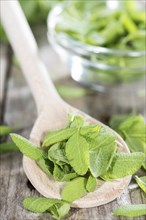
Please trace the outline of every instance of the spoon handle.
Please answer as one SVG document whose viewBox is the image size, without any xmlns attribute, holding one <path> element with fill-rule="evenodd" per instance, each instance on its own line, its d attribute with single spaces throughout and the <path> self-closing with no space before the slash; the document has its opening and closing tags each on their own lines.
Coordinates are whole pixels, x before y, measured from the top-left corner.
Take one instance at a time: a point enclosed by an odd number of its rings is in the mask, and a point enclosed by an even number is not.
<svg viewBox="0 0 146 220">
<path fill-rule="evenodd" d="M 16 55 L 26 79 L 30 87 L 36 103 L 38 111 L 39 112 L 45 107 L 51 106 L 55 106 L 61 100 L 50 78 L 45 66 L 40 59 L 37 44 L 30 28 L 22 10 L 18 1 L 16 0 L 14 1 L 1 1 L 1 18 L 4 28 Z"/>
</svg>

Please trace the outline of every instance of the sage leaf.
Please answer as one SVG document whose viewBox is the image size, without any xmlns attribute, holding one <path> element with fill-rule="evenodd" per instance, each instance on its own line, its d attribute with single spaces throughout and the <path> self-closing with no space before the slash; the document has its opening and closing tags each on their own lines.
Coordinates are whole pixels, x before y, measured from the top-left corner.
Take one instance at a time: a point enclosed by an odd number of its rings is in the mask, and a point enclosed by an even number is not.
<svg viewBox="0 0 146 220">
<path fill-rule="evenodd" d="M 43 171 L 49 176 L 52 176 L 53 174 L 54 165 L 53 162 L 43 158 L 42 158 L 37 161 L 37 162 L 39 166 L 42 170 Z"/>
<path fill-rule="evenodd" d="M 78 134 L 80 133 L 75 133 L 68 141 L 66 144 L 66 148 L 65 149 L 67 158 L 70 164 L 74 169 L 76 173 L 80 175 L 84 175 L 87 172 L 89 164 L 89 150 L 87 141 L 83 137 Z"/>
<path fill-rule="evenodd" d="M 60 200 L 50 198 L 34 197 L 26 197 L 23 201 L 23 206 L 28 210 L 34 212 L 42 213 L 46 211 L 52 206 L 55 204 L 60 202 Z"/>
<path fill-rule="evenodd" d="M 0 136 L 7 135 L 12 132 L 13 128 L 12 128 L 8 126 L 1 125 L 0 128 Z"/>
<path fill-rule="evenodd" d="M 144 204 L 137 204 L 135 205 L 126 205 L 119 207 L 118 208 L 114 210 L 113 214 L 116 216 L 132 217 L 137 217 L 141 216 L 146 215 L 146 205 Z"/>
<path fill-rule="evenodd" d="M 111 133 L 111 132 L 106 129 L 102 127 L 103 128 L 100 128 L 98 135 L 92 140 L 90 141 L 89 146 L 89 150 L 92 150 L 90 151 L 95 150 L 101 148 L 101 147 L 111 145 L 109 146 L 114 145 L 115 145 L 115 141 L 116 139 L 115 135 Z"/>
<path fill-rule="evenodd" d="M 100 130 L 101 126 L 97 125 L 89 125 L 87 126 L 81 127 L 80 129 L 80 133 L 83 137 L 84 135 L 84 137 L 87 141 L 91 141 L 95 139 L 95 137 L 96 139 Z"/>
<path fill-rule="evenodd" d="M 86 190 L 89 192 L 93 192 L 96 188 L 97 185 L 96 178 L 91 175 L 88 177 L 88 178 L 86 186 Z"/>
<path fill-rule="evenodd" d="M 143 141 L 145 141 L 145 135 L 146 125 L 144 123 L 144 118 L 140 115 L 136 116 L 132 116 L 130 117 L 122 123 L 120 124 L 119 129 L 120 130 L 122 130 L 123 132 L 123 130 L 128 132 L 128 135 L 133 138 L 139 138 Z"/>
<path fill-rule="evenodd" d="M 135 179 L 140 188 L 146 193 L 146 176 L 141 177 L 135 176 Z"/>
<path fill-rule="evenodd" d="M 52 145 L 48 151 L 48 158 L 53 162 L 59 165 L 62 164 L 62 165 L 65 164 L 69 164 L 69 163 L 65 154 L 65 150 L 63 146 L 62 148 L 62 144 L 58 143 L 54 144 L 53 147 Z"/>
<path fill-rule="evenodd" d="M 65 187 L 64 186 L 63 190 L 61 194 L 61 197 L 64 201 L 73 202 L 73 201 L 78 199 L 86 195 L 87 193 L 86 187 L 87 179 L 83 177 L 79 177 L 67 183 Z"/>
<path fill-rule="evenodd" d="M 66 216 L 68 213 L 70 209 L 70 204 L 64 201 L 59 202 L 61 203 L 57 203 L 53 205 L 53 206 L 49 208 L 49 212 L 51 213 L 53 218 L 58 219 L 60 219 Z"/>
<path fill-rule="evenodd" d="M 115 142 L 109 142 L 107 145 L 101 146 L 99 150 L 94 150 L 90 151 L 90 168 L 89 168 L 91 172 L 94 177 L 98 177 L 105 173 L 107 173 L 106 172 L 110 166 L 115 153 L 117 149 Z"/>
<path fill-rule="evenodd" d="M 38 160 L 42 158 L 45 154 L 46 153 L 35 145 L 33 144 L 25 138 L 17 134 L 11 133 L 13 134 L 10 134 L 11 137 L 13 141 L 22 153 L 23 154 L 28 157 L 32 159 L 33 160 Z"/>
<path fill-rule="evenodd" d="M 119 115 L 112 117 L 112 118 L 110 122 L 111 127 L 117 131 L 120 134 L 127 144 L 131 152 L 144 152 L 142 153 L 146 154 L 146 125 L 144 121 L 144 117 L 142 115 L 138 115 L 131 113 L 133 114 L 127 115 Z M 145 170 L 146 168 L 146 158 L 144 162 L 142 165 Z"/>
<path fill-rule="evenodd" d="M 70 173 L 69 170 L 67 174 L 65 171 L 65 169 L 61 169 L 56 163 L 54 166 L 53 176 L 56 181 L 63 181 L 61 182 L 66 181 L 68 181 L 72 179 L 73 179 L 78 176 L 76 173 L 70 170 Z"/>
<path fill-rule="evenodd" d="M 70 209 L 70 204 L 66 202 L 63 201 L 60 206 L 60 203 L 59 205 L 57 204 L 56 203 L 58 215 L 59 219 L 67 215 Z"/>
<path fill-rule="evenodd" d="M 125 176 L 131 175 L 137 172 L 140 168 L 145 158 L 145 155 L 143 153 L 139 152 L 134 152 L 136 153 L 129 153 L 131 154 L 125 153 L 116 153 L 114 157 L 110 167 L 106 174 L 101 176 L 104 179 L 114 179 L 121 178 Z"/>
<path fill-rule="evenodd" d="M 18 148 L 13 142 L 9 141 L 10 142 L 7 142 L 0 144 L 0 154 L 12 152 L 20 150 Z"/>
<path fill-rule="evenodd" d="M 133 115 L 134 114 L 127 115 L 129 114 L 122 114 L 120 115 L 113 115 L 110 120 L 109 123 L 110 127 L 117 131 L 118 131 L 120 124 L 124 122 L 122 121 L 124 121 Z"/>
<path fill-rule="evenodd" d="M 70 122 L 70 127 L 74 127 L 79 128 L 85 125 L 86 125 L 86 123 L 82 117 L 80 116 L 74 116 L 73 120 Z"/>
<path fill-rule="evenodd" d="M 42 145 L 43 147 L 47 147 L 56 143 L 66 140 L 72 136 L 76 131 L 76 128 L 64 128 L 66 129 L 62 129 L 54 131 L 50 131 L 45 137 Z"/>
<path fill-rule="evenodd" d="M 83 88 L 75 87 L 60 86 L 62 85 L 58 86 L 57 85 L 57 90 L 62 97 L 70 99 L 80 98 L 90 93 L 92 93 L 88 90 Z"/>
</svg>

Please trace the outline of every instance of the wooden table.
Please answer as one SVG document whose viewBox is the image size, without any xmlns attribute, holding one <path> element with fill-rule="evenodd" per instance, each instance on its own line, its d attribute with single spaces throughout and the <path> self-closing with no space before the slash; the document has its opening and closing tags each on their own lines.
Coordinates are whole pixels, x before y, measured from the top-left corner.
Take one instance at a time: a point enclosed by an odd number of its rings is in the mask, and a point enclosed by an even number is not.
<svg viewBox="0 0 146 220">
<path fill-rule="evenodd" d="M 0 123 L 18 127 L 18 133 L 28 138 L 34 122 L 37 116 L 36 111 L 36 107 L 32 96 L 18 65 L 14 64 L 12 51 L 8 45 L 1 45 L 1 54 L 0 58 L 1 68 L 1 91 L 0 102 L 1 106 Z M 40 220 L 53 219 L 47 214 L 35 214 L 25 210 L 22 205 L 22 200 L 27 196 L 39 196 L 39 194 L 33 187 L 27 179 L 22 166 L 22 155 L 18 152 L 16 153 L 9 153 L 1 155 L 0 166 L 1 167 L 0 174 L 0 201 L 1 209 L 0 214 L 1 220 Z M 109 92 L 105 94 L 97 93 L 92 93 L 81 98 L 71 99 L 66 99 L 69 103 L 96 118 L 106 123 L 113 114 L 126 113 L 136 110 L 144 115 L 144 82 L 139 83 L 132 86 L 133 87 L 125 86 L 117 89 L 113 89 Z M 146 203 L 146 197 L 142 191 L 137 186 L 137 185 L 133 179 L 132 182 L 119 198 L 105 205 L 99 207 L 87 209 L 72 209 L 70 215 L 65 219 L 72 220 L 120 220 L 127 220 L 123 217 L 119 218 L 112 216 L 113 210 L 120 205 Z M 80 87 L 80 85 L 72 80 L 69 75 L 69 73 L 66 68 L 55 53 L 48 44 L 46 39 L 43 39 L 36 35 L 42 58 L 47 67 L 50 71 L 52 79 L 54 80 L 56 86 L 61 85 L 73 86 Z M 140 217 L 136 220 L 144 220 L 146 217 Z M 41 33 L 41 31 L 36 33 Z"/>
</svg>

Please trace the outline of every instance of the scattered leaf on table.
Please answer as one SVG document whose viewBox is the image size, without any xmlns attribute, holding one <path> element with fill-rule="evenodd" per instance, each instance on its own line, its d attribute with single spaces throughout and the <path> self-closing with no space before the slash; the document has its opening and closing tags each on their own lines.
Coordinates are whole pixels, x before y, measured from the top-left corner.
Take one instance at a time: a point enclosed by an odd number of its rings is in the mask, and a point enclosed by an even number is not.
<svg viewBox="0 0 146 220">
<path fill-rule="evenodd" d="M 115 209 L 113 214 L 116 216 L 132 217 L 136 217 L 146 215 L 146 204 L 138 204 L 134 205 L 126 205 L 119 207 Z"/>
</svg>

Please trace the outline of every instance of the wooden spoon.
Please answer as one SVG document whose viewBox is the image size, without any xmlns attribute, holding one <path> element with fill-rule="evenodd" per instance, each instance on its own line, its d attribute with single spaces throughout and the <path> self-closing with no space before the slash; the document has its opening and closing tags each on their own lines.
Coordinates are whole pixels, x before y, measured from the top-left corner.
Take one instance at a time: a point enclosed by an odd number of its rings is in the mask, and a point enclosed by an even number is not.
<svg viewBox="0 0 146 220">
<path fill-rule="evenodd" d="M 18 2 L 16 1 L 1 1 L 1 17 L 5 30 L 13 48 L 21 67 L 27 81 L 30 87 L 35 100 L 38 111 L 38 117 L 35 123 L 30 136 L 30 140 L 35 144 L 39 146 L 43 139 L 44 135 L 47 131 L 58 129 L 64 127 L 66 122 L 68 113 L 82 115 L 87 122 L 96 124 L 100 124 L 102 123 L 80 111 L 70 106 L 62 100 L 56 91 L 54 86 L 49 77 L 49 74 L 41 60 L 40 61 L 37 45 L 32 33 Z M 72 206 L 75 207 L 86 208 L 98 206 L 109 202 L 113 200 L 119 196 L 128 185 L 131 179 L 131 176 L 111 181 L 102 182 L 100 188 L 97 183 L 97 189 L 93 192 L 80 199 L 73 202 Z M 60 193 L 62 188 L 65 183 L 58 182 L 54 181 L 51 177 L 47 176 L 39 167 L 36 162 L 24 156 L 23 159 L 23 164 L 24 170 L 28 178 L 32 184 L 43 196 L 48 197 L 56 198 L 60 199 Z M 118 134 L 109 128 L 111 132 L 115 134 L 117 138 L 118 147 L 119 147 L 121 151 L 129 153 L 128 148 L 126 144 Z M 58 65 L 55 62 L 54 65 Z M 24 118 L 25 121 L 25 115 Z"/>
</svg>

